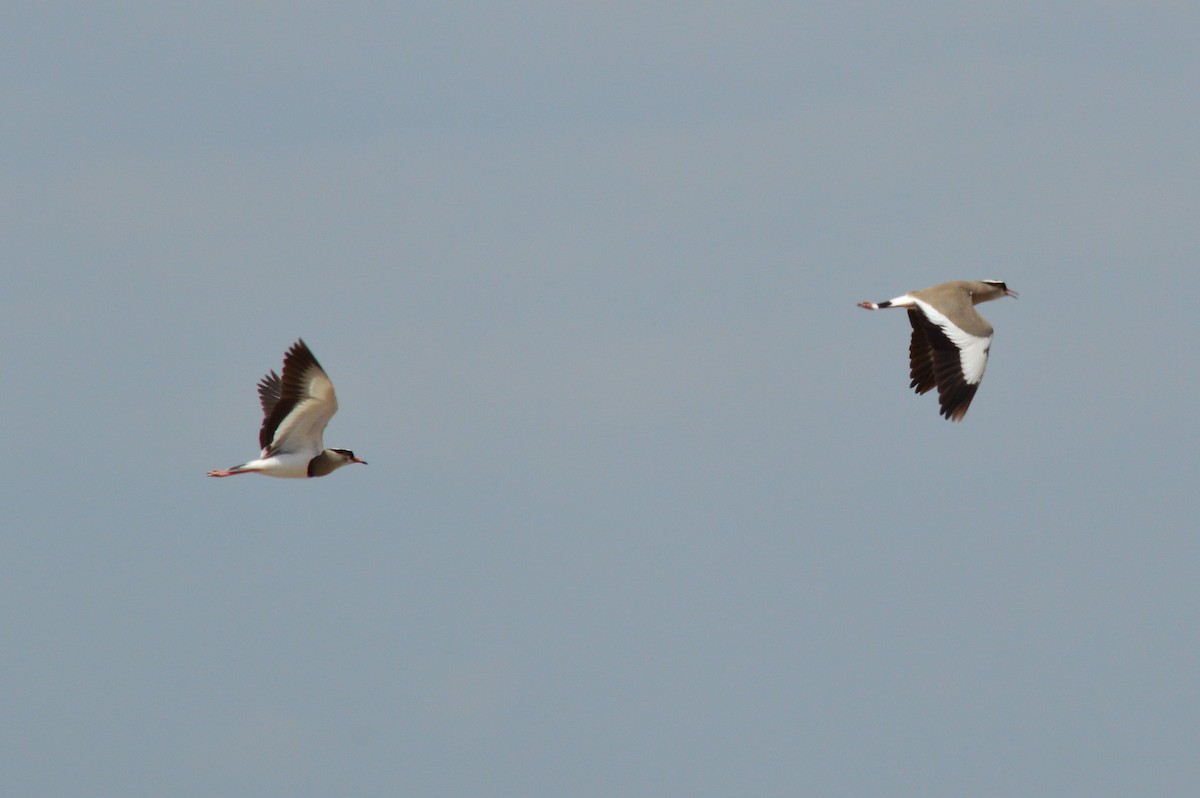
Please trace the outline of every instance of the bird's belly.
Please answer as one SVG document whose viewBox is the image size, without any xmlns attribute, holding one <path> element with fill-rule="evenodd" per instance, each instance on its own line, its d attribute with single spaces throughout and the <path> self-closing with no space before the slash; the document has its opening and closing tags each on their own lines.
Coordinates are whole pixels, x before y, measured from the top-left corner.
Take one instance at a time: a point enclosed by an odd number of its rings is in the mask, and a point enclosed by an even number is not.
<svg viewBox="0 0 1200 798">
<path fill-rule="evenodd" d="M 308 478 L 308 465 L 313 455 L 306 453 L 282 453 L 260 460 L 259 472 L 265 475 L 283 478 Z"/>
</svg>

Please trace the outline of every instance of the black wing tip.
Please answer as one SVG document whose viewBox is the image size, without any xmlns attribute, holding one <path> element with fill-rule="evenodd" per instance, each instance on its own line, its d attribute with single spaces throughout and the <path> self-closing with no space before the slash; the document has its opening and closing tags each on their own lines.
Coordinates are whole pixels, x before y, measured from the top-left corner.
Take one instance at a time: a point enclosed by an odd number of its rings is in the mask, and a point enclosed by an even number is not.
<svg viewBox="0 0 1200 798">
<path fill-rule="evenodd" d="M 311 350 L 302 338 L 298 338 L 285 353 L 283 370 L 285 379 L 289 370 L 289 366 L 293 365 L 302 366 L 315 365 L 320 369 L 320 364 L 316 359 Z"/>
<path fill-rule="evenodd" d="M 957 386 L 939 387 L 940 414 L 948 420 L 955 422 L 962 422 L 975 396 L 978 385 L 964 384 Z"/>
<path fill-rule="evenodd" d="M 280 376 L 272 369 L 258 382 L 257 391 L 265 420 L 269 417 L 280 397 L 282 389 L 282 382 Z"/>
<path fill-rule="evenodd" d="M 311 356 L 311 351 L 302 338 L 298 338 L 288 349 L 285 354 L 285 362 L 294 357 L 300 357 L 306 355 Z"/>
<path fill-rule="evenodd" d="M 967 409 L 966 407 L 960 407 L 958 408 L 942 408 L 939 414 L 951 422 L 960 422 L 964 420 Z"/>
</svg>

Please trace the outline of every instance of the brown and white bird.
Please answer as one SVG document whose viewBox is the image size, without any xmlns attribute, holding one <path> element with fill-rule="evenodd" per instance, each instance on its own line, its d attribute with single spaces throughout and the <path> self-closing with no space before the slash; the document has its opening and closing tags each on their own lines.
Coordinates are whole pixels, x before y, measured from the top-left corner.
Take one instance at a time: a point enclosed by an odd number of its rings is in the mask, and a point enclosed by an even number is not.
<svg viewBox="0 0 1200 798">
<path fill-rule="evenodd" d="M 898 307 L 907 309 L 912 332 L 909 350 L 911 386 L 919 395 L 938 388 L 941 415 L 950 420 L 962 421 L 983 377 L 994 329 L 975 309 L 974 305 L 1005 296 L 1018 296 L 1004 282 L 996 280 L 978 281 L 952 281 L 877 303 L 865 301 L 859 303 L 859 307 L 873 310 Z"/>
<path fill-rule="evenodd" d="M 301 338 L 285 354 L 282 379 L 273 369 L 259 381 L 258 391 L 264 415 L 259 437 L 261 450 L 260 458 L 228 469 L 213 470 L 207 473 L 211 477 L 223 477 L 248 473 L 287 478 L 321 477 L 351 463 L 367 464 L 348 449 L 323 448 L 323 431 L 337 410 L 337 400 L 332 382 Z"/>
</svg>

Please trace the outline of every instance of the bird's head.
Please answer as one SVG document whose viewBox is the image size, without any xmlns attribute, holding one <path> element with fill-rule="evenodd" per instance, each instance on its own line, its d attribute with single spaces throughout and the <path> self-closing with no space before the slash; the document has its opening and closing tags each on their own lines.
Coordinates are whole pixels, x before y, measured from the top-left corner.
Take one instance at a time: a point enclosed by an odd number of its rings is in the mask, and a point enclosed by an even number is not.
<svg viewBox="0 0 1200 798">
<path fill-rule="evenodd" d="M 1005 282 L 998 280 L 983 280 L 979 283 L 987 288 L 977 293 L 974 297 L 974 301 L 977 305 L 980 302 L 998 298 L 1002 296 L 1009 296 L 1015 298 L 1018 296 L 1016 292 L 1008 288 Z"/>
<path fill-rule="evenodd" d="M 357 458 L 351 450 L 331 448 L 324 450 L 310 461 L 308 465 L 308 477 L 315 477 L 324 476 L 343 466 L 353 463 L 367 464 L 364 460 Z"/>
<path fill-rule="evenodd" d="M 348 464 L 352 463 L 367 464 L 367 462 L 355 456 L 353 451 L 346 449 L 334 448 L 329 450 L 330 451 L 336 454 L 339 459 L 343 461 L 342 464 Z"/>
</svg>

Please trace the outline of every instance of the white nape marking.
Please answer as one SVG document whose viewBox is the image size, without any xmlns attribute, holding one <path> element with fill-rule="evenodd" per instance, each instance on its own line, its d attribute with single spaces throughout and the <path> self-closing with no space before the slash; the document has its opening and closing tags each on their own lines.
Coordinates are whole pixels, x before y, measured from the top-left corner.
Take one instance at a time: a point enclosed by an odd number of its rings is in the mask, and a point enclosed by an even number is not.
<svg viewBox="0 0 1200 798">
<path fill-rule="evenodd" d="M 909 294 L 905 294 L 901 296 L 888 301 L 888 307 L 910 308 L 916 305 L 918 301 L 917 299 Z"/>
<path fill-rule="evenodd" d="M 930 321 L 939 327 L 959 350 L 960 364 L 964 379 L 968 384 L 977 385 L 981 381 L 986 367 L 991 336 L 981 337 L 971 335 L 952 323 L 948 318 L 928 303 L 914 298 L 914 303 Z"/>
</svg>

